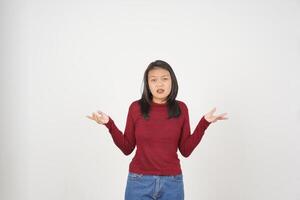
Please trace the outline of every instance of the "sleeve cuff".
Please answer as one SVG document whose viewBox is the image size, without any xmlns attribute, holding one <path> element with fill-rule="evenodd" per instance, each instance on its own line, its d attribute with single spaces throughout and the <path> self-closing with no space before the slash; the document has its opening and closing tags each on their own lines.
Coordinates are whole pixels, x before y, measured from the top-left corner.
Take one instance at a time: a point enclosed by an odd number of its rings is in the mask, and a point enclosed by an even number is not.
<svg viewBox="0 0 300 200">
<path fill-rule="evenodd" d="M 108 129 L 112 129 L 111 128 L 114 122 L 113 121 L 109 116 L 109 121 L 105 124 L 104 124 Z"/>
<path fill-rule="evenodd" d="M 205 129 L 212 123 L 210 122 L 209 122 L 206 120 L 204 116 L 203 116 L 201 120 L 200 119 L 200 124 L 202 124 L 202 125 Z"/>
</svg>

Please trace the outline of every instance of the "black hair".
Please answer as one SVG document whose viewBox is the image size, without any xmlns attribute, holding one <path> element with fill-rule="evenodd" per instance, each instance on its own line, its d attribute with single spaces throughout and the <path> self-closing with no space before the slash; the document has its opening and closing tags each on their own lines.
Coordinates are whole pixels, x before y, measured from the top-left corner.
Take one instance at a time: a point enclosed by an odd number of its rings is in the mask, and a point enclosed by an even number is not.
<svg viewBox="0 0 300 200">
<path fill-rule="evenodd" d="M 172 84 L 170 93 L 167 98 L 168 110 L 168 114 L 169 118 L 178 117 L 179 117 L 181 112 L 177 101 L 176 100 L 177 95 L 178 91 L 178 85 L 176 77 L 174 72 L 170 65 L 166 62 L 161 60 L 157 60 L 155 61 L 150 63 L 144 73 L 143 82 L 143 90 L 141 98 L 139 101 L 140 106 L 142 115 L 145 119 L 149 118 L 149 111 L 150 109 L 153 96 L 151 93 L 148 83 L 148 75 L 149 71 L 155 68 L 161 68 L 166 70 L 170 72 L 171 80 Z"/>
</svg>

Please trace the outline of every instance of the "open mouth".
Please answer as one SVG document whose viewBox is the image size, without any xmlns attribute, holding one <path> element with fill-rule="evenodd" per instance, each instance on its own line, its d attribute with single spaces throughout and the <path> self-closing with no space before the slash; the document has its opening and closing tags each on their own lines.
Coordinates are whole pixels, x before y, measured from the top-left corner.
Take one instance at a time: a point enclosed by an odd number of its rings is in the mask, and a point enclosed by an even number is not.
<svg viewBox="0 0 300 200">
<path fill-rule="evenodd" d="M 156 90 L 156 92 L 160 94 L 164 93 L 164 89 L 160 89 Z"/>
</svg>

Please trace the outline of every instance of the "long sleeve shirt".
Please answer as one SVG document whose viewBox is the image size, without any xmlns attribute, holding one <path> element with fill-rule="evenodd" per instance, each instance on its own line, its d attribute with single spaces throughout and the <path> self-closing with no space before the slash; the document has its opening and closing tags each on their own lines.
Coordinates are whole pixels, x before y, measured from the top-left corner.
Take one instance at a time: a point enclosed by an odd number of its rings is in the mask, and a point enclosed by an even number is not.
<svg viewBox="0 0 300 200">
<path fill-rule="evenodd" d="M 188 108 L 184 102 L 177 100 L 181 113 L 179 117 L 168 119 L 168 108 L 167 104 L 160 104 L 152 102 L 149 113 L 149 119 L 144 119 L 141 113 L 138 101 L 136 99 L 129 107 L 124 133 L 121 132 L 110 116 L 108 121 L 105 125 L 108 129 L 116 145 L 125 155 L 129 155 L 137 147 L 136 152 L 129 166 L 129 172 L 152 175 L 177 175 L 182 173 L 181 168 L 180 161 L 178 157 L 177 148 L 184 157 L 188 157 L 200 142 L 206 130 L 210 123 L 203 116 L 191 135 Z"/>
</svg>

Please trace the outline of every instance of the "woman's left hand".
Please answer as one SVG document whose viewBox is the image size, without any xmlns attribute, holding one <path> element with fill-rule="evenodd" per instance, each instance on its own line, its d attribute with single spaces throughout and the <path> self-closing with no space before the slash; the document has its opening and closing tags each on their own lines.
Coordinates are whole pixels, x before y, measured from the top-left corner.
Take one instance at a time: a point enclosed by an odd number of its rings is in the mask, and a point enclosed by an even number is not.
<svg viewBox="0 0 300 200">
<path fill-rule="evenodd" d="M 223 116 L 227 115 L 227 113 L 223 113 L 219 115 L 213 115 L 216 110 L 216 108 L 214 108 L 204 116 L 207 121 L 210 122 L 215 122 L 219 120 L 225 120 L 229 118 Z"/>
</svg>

